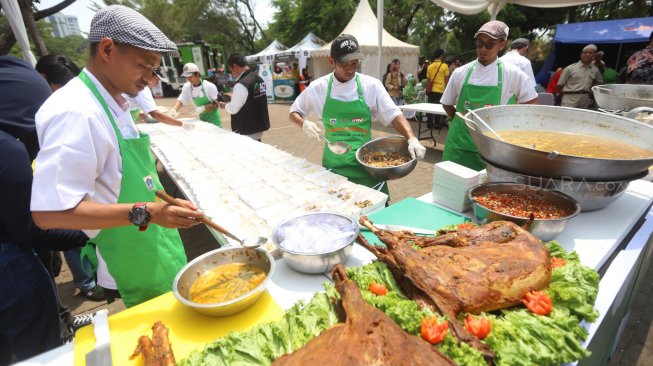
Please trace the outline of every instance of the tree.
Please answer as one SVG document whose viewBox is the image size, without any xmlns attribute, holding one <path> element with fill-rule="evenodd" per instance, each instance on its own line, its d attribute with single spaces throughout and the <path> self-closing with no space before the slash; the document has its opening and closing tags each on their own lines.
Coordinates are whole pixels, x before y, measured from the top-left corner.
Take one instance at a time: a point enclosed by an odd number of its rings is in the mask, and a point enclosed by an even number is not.
<svg viewBox="0 0 653 366">
<path fill-rule="evenodd" d="M 58 4 L 49 8 L 37 11 L 33 4 L 39 0 L 19 0 L 18 2 L 27 31 L 32 41 L 36 46 L 37 54 L 41 57 L 47 55 L 48 52 L 36 22 L 60 11 L 64 9 L 76 0 L 65 0 Z M 8 53 L 16 42 L 15 37 L 7 21 L 3 16 L 0 23 L 0 55 L 4 55 Z"/>
</svg>

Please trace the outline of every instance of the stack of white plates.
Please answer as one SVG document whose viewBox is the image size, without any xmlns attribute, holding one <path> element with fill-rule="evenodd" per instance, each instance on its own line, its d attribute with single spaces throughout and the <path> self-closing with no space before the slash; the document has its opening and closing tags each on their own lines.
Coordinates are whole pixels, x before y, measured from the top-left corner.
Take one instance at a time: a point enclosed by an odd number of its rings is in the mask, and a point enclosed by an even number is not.
<svg viewBox="0 0 653 366">
<path fill-rule="evenodd" d="M 479 184 L 479 172 L 450 161 L 444 161 L 434 165 L 433 184 L 432 194 L 434 202 L 459 212 L 464 212 L 471 208 L 471 203 L 467 196 L 467 193 L 469 189 Z"/>
</svg>

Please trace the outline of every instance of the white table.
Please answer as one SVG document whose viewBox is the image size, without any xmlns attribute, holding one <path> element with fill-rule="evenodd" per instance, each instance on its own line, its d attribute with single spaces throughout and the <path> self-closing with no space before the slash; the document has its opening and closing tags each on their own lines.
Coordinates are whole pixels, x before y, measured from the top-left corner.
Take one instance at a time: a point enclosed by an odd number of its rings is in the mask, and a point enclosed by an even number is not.
<svg viewBox="0 0 653 366">
<path fill-rule="evenodd" d="M 410 104 L 400 105 L 399 108 L 403 111 L 419 112 L 444 116 L 447 116 L 447 114 L 444 110 L 441 104 L 431 103 L 418 103 L 414 104 Z M 419 140 L 432 139 L 435 146 L 436 141 L 433 135 L 433 128 L 427 128 L 422 131 L 422 119 L 418 119 L 418 136 L 417 136 Z M 425 132 L 429 132 L 431 136 L 420 137 Z"/>
<path fill-rule="evenodd" d="M 595 306 L 599 312 L 599 317 L 592 324 L 584 324 L 589 334 L 584 346 L 592 351 L 592 355 L 577 364 L 584 365 L 601 365 L 606 364 L 618 342 L 624 327 L 628 322 L 633 296 L 638 290 L 652 258 L 653 210 L 650 205 L 653 201 L 653 183 L 641 180 L 631 182 L 623 196 L 604 209 L 583 213 L 570 220 L 562 233 L 555 238 L 566 251 L 575 250 L 579 255 L 581 262 L 602 274 Z M 417 198 L 423 201 L 444 208 L 433 202 L 432 193 Z M 469 211 L 464 214 L 470 217 L 474 214 Z M 635 227 L 642 221 L 641 226 Z"/>
<path fill-rule="evenodd" d="M 600 315 L 594 323 L 584 325 L 589 334 L 584 346 L 592 351 L 592 356 L 578 364 L 585 365 L 601 365 L 606 363 L 618 341 L 622 330 L 628 320 L 632 299 L 632 294 L 636 293 L 651 260 L 652 253 L 653 211 L 650 206 L 653 201 L 653 183 L 640 180 L 631 183 L 624 195 L 607 208 L 592 212 L 583 213 L 568 222 L 566 230 L 555 239 L 567 250 L 574 250 L 578 252 L 582 263 L 603 273 L 595 306 L 599 311 Z M 295 271 L 286 265 L 282 258 L 275 262 L 275 271 L 268 286 L 269 293 L 284 311 L 300 300 L 308 301 L 316 291 L 321 291 L 323 282 L 330 279 L 326 274 L 303 274 Z M 20 364 L 22 365 L 63 365 L 72 364 L 73 356 L 73 345 L 65 345 Z M 347 266 L 360 266 L 371 262 L 376 257 L 359 245 L 355 244 Z M 423 201 L 445 209 L 441 206 L 433 203 L 432 192 L 417 198 Z M 644 223 L 629 236 L 642 218 Z M 613 254 L 617 254 L 610 263 L 606 264 Z M 471 217 L 471 211 L 464 214 Z"/>
</svg>

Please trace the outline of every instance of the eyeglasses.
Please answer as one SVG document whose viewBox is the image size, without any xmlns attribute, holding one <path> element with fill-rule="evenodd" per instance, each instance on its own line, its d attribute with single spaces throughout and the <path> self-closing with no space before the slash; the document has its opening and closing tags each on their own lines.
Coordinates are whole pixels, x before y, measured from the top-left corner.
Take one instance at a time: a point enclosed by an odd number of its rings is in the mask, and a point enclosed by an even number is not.
<svg viewBox="0 0 653 366">
<path fill-rule="evenodd" d="M 499 42 L 487 41 L 489 42 L 484 42 L 479 38 L 477 38 L 475 42 L 476 43 L 476 47 L 477 49 L 483 47 L 484 47 L 488 50 L 489 50 L 495 47 L 498 43 Z"/>
</svg>

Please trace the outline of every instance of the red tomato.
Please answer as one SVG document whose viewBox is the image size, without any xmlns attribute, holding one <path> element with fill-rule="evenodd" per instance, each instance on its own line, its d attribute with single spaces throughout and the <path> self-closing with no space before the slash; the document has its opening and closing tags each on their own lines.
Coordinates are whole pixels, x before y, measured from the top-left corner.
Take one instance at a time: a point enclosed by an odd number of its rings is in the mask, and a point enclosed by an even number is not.
<svg viewBox="0 0 653 366">
<path fill-rule="evenodd" d="M 551 257 L 551 266 L 552 268 L 556 268 L 563 267 L 568 262 L 562 258 L 555 257 Z"/>
<path fill-rule="evenodd" d="M 552 301 L 550 297 L 543 291 L 538 291 L 532 290 L 524 296 L 523 302 L 529 310 L 538 315 L 548 315 L 552 310 Z"/>
<path fill-rule="evenodd" d="M 491 329 L 491 323 L 489 319 L 481 317 L 477 317 L 471 314 L 464 320 L 464 324 L 467 329 L 479 339 L 483 339 L 490 333 Z"/>
<path fill-rule="evenodd" d="M 476 225 L 471 222 L 464 222 L 466 223 L 459 224 L 457 225 L 457 229 L 472 229 L 476 227 Z"/>
<path fill-rule="evenodd" d="M 369 287 L 369 291 L 375 294 L 380 296 L 384 296 L 386 295 L 388 291 L 386 287 L 383 284 L 372 282 Z"/>
<path fill-rule="evenodd" d="M 438 317 L 428 318 L 428 317 L 423 319 L 421 326 L 421 333 L 422 337 L 427 341 L 432 344 L 437 344 L 441 342 L 445 337 L 448 331 L 449 325 L 448 321 L 439 322 Z"/>
</svg>

